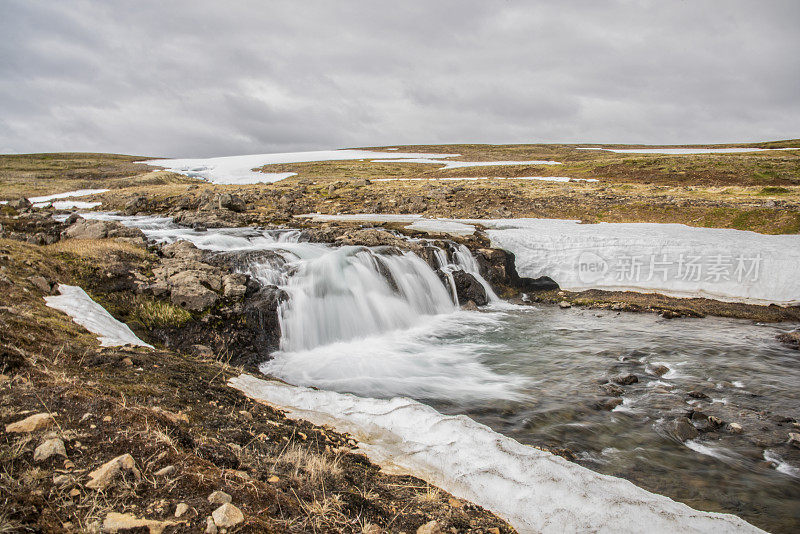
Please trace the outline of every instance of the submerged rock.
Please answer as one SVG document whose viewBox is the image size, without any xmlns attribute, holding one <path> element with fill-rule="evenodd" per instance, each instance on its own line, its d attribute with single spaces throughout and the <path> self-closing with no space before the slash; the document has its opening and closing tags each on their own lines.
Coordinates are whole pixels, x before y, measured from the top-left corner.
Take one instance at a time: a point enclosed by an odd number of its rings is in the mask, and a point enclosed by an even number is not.
<svg viewBox="0 0 800 534">
<path fill-rule="evenodd" d="M 672 422 L 671 429 L 673 433 L 679 440 L 684 441 L 696 438 L 699 434 L 699 432 L 687 418 L 679 418 Z"/>
<path fill-rule="evenodd" d="M 452 272 L 453 279 L 459 304 L 464 305 L 471 301 L 480 306 L 488 304 L 488 296 L 485 289 L 473 275 L 461 270 Z"/>
</svg>

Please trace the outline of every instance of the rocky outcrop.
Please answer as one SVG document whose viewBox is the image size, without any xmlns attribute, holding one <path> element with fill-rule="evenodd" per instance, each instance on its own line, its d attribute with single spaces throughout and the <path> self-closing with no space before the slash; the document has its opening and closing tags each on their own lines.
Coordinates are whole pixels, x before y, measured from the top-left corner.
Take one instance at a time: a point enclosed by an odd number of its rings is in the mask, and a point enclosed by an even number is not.
<svg viewBox="0 0 800 534">
<path fill-rule="evenodd" d="M 62 238 L 83 239 L 124 238 L 143 245 L 146 241 L 145 235 L 140 229 L 127 227 L 116 221 L 88 220 L 77 216 L 77 220 L 66 229 L 62 234 Z"/>
<path fill-rule="evenodd" d="M 494 288 L 500 289 L 507 287 L 523 292 L 533 292 L 559 289 L 558 284 L 549 277 L 530 278 L 520 277 L 516 269 L 514 254 L 505 250 L 493 248 L 479 248 L 473 251 L 479 266 L 481 274 Z"/>
<path fill-rule="evenodd" d="M 471 301 L 480 306 L 488 304 L 488 296 L 485 289 L 473 275 L 461 270 L 452 273 L 454 283 L 459 304 L 464 305 Z"/>
</svg>

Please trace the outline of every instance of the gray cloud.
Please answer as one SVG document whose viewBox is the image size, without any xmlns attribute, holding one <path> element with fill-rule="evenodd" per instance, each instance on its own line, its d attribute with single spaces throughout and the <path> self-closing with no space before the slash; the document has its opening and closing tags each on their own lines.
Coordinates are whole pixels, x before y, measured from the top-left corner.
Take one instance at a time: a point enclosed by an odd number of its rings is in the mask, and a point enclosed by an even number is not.
<svg viewBox="0 0 800 534">
<path fill-rule="evenodd" d="M 317 2 L 275 1 L 204 1 L 137 2 L 0 0 L 0 151 L 104 151 L 159 156 L 203 156 L 372 145 L 465 142 L 612 142 L 679 143 L 741 141 L 799 137 L 800 112 L 799 3 L 794 0 L 764 2 L 725 0 L 671 1 L 591 1 L 539 2 L 490 0 Z"/>
</svg>

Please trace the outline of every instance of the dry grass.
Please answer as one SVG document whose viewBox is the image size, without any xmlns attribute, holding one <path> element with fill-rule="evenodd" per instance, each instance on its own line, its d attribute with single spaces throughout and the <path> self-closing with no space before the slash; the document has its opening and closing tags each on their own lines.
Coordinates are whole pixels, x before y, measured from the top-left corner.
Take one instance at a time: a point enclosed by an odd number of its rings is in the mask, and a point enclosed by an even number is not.
<svg viewBox="0 0 800 534">
<path fill-rule="evenodd" d="M 130 316 L 130 321 L 142 324 L 145 328 L 150 329 L 165 327 L 172 327 L 177 328 L 189 322 L 192 318 L 191 313 L 180 307 L 165 301 L 159 301 L 143 296 L 137 296 L 134 301 L 134 306 Z"/>
<path fill-rule="evenodd" d="M 129 254 L 142 259 L 147 258 L 150 254 L 144 249 L 130 243 L 113 239 L 66 239 L 51 245 L 47 245 L 43 250 L 55 253 L 65 253 L 75 255 L 84 258 L 100 258 L 107 257 L 112 254 Z"/>
<path fill-rule="evenodd" d="M 338 457 L 331 457 L 327 455 L 314 452 L 307 448 L 304 448 L 298 445 L 292 445 L 279 457 L 278 463 L 291 465 L 294 469 L 293 476 L 296 478 L 304 478 L 313 483 L 323 482 L 329 478 L 341 475 L 343 471 Z"/>
</svg>

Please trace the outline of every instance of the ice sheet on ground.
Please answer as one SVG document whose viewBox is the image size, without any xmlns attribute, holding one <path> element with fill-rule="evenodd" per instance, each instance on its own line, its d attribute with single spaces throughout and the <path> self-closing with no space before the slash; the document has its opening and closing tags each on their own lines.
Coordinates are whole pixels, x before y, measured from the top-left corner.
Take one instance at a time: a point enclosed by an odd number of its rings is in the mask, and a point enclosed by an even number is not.
<svg viewBox="0 0 800 534">
<path fill-rule="evenodd" d="M 229 384 L 249 396 L 290 410 L 291 416 L 306 419 L 317 424 L 331 424 L 339 431 L 351 433 L 363 442 L 359 445 L 375 463 L 418 476 L 459 497 L 469 500 L 494 512 L 505 519 L 520 532 L 670 532 L 764 532 L 733 515 L 701 512 L 665 497 L 648 492 L 625 480 L 600 474 L 546 452 L 521 444 L 463 416 L 445 416 L 429 407 L 405 398 L 380 400 L 286 385 L 242 375 L 230 380 Z"/>
<path fill-rule="evenodd" d="M 61 294 L 57 296 L 45 296 L 47 306 L 57 309 L 67 314 L 77 323 L 98 336 L 102 346 L 121 346 L 128 345 L 153 347 L 138 338 L 127 325 L 117 320 L 112 316 L 100 305 L 93 300 L 81 287 L 59 284 L 58 289 Z"/>
<path fill-rule="evenodd" d="M 372 163 L 407 163 L 436 164 L 443 165 L 440 170 L 471 167 L 486 166 L 500 166 L 523 165 L 561 165 L 561 162 L 545 160 L 513 161 L 480 161 L 476 162 L 456 161 L 443 161 L 427 157 L 401 157 L 403 158 L 381 159 L 373 159 Z M 401 154 L 397 153 L 398 157 Z"/>
<path fill-rule="evenodd" d="M 578 150 L 599 150 L 619 153 L 642 154 L 649 154 L 686 155 L 693 154 L 697 155 L 708 154 L 727 154 L 784 150 L 800 150 L 800 148 L 777 148 L 773 149 L 751 148 L 661 148 L 635 149 L 616 149 L 596 147 L 577 147 Z"/>
<path fill-rule="evenodd" d="M 297 174 L 292 172 L 274 173 L 263 173 L 252 170 L 265 165 L 331 161 L 355 160 L 377 158 L 445 158 L 458 156 L 458 154 L 405 153 L 399 152 L 388 153 L 364 150 L 338 150 L 261 154 L 207 158 L 148 160 L 139 163 L 162 167 L 177 173 L 206 180 L 213 183 L 224 184 L 247 184 L 275 182 Z"/>
<path fill-rule="evenodd" d="M 483 223 L 494 246 L 515 253 L 517 270 L 524 277 L 550 276 L 565 290 L 583 290 L 593 288 L 610 290 L 655 292 L 678 297 L 702 297 L 759 304 L 800 305 L 800 277 L 796 276 L 796 267 L 800 262 L 800 235 L 766 235 L 748 231 L 691 227 L 679 224 L 622 223 L 581 224 L 577 221 L 548 219 L 500 219 L 496 220 L 462 220 L 466 224 Z"/>
</svg>

